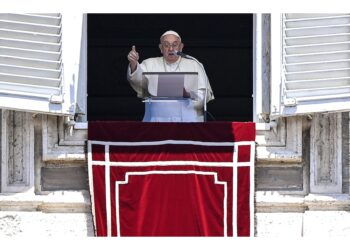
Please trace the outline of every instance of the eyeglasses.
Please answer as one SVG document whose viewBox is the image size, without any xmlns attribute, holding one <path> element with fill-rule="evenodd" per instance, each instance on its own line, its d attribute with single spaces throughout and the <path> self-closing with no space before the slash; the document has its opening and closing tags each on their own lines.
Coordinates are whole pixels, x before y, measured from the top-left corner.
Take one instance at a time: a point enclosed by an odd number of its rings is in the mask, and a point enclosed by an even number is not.
<svg viewBox="0 0 350 250">
<path fill-rule="evenodd" d="M 167 49 L 171 48 L 170 47 L 174 49 L 178 47 L 179 45 L 179 43 L 176 43 L 176 42 L 172 44 L 165 42 L 161 44 L 163 45 L 162 46 Z"/>
</svg>

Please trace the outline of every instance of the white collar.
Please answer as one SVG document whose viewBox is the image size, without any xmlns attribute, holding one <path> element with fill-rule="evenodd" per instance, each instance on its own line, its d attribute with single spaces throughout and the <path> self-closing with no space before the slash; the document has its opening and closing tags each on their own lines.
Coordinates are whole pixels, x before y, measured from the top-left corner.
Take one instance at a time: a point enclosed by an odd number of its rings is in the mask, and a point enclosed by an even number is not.
<svg viewBox="0 0 350 250">
<path fill-rule="evenodd" d="M 169 72 L 175 72 L 179 70 L 180 63 L 181 61 L 181 57 L 179 57 L 177 61 L 173 63 L 169 63 L 163 58 L 165 57 L 162 57 L 164 69 L 165 72 L 171 71 Z"/>
<path fill-rule="evenodd" d="M 163 56 L 163 60 L 166 64 L 166 65 L 170 66 L 178 64 L 180 61 L 181 57 L 179 56 L 177 60 L 178 61 L 176 61 L 172 63 L 167 62 Z"/>
</svg>

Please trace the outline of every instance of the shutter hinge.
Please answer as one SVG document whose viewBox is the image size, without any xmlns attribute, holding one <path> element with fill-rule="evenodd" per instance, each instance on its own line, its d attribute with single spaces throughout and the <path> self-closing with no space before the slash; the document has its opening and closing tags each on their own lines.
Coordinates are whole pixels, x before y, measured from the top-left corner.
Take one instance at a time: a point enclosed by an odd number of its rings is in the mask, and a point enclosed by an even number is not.
<svg viewBox="0 0 350 250">
<path fill-rule="evenodd" d="M 297 105 L 297 100 L 294 98 L 284 98 L 283 102 L 284 106 L 289 107 L 293 107 Z"/>
<path fill-rule="evenodd" d="M 50 103 L 56 104 L 60 104 L 63 103 L 63 95 L 51 95 L 50 98 Z"/>
</svg>

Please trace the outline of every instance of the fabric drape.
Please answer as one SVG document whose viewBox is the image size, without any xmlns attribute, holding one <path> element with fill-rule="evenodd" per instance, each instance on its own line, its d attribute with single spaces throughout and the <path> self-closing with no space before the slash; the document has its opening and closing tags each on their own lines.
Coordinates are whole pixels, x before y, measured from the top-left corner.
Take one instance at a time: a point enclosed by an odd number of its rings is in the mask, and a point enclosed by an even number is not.
<svg viewBox="0 0 350 250">
<path fill-rule="evenodd" d="M 89 122 L 89 174 L 92 197 L 94 218 L 97 236 L 253 236 L 254 229 L 252 225 L 254 205 L 253 187 L 255 123 L 216 122 L 208 123 L 153 123 L 131 122 Z"/>
</svg>

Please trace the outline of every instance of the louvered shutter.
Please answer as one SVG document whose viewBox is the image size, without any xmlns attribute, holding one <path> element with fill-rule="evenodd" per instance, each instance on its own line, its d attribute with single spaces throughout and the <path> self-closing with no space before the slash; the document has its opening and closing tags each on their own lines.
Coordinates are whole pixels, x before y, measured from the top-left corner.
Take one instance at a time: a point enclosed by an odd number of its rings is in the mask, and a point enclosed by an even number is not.
<svg viewBox="0 0 350 250">
<path fill-rule="evenodd" d="M 350 14 L 282 14 L 282 66 L 280 110 L 281 115 L 286 115 L 304 114 L 316 112 L 325 112 L 346 111 L 350 110 Z"/>
<path fill-rule="evenodd" d="M 64 76 L 62 56 L 62 29 L 62 14 L 6 14 L 0 13 L 0 108 L 28 111 L 33 112 L 52 113 L 60 115 L 71 115 L 75 112 L 72 103 L 74 94 L 68 92 L 75 89 L 65 85 L 72 84 Z M 81 29 L 75 32 L 80 33 Z"/>
</svg>

